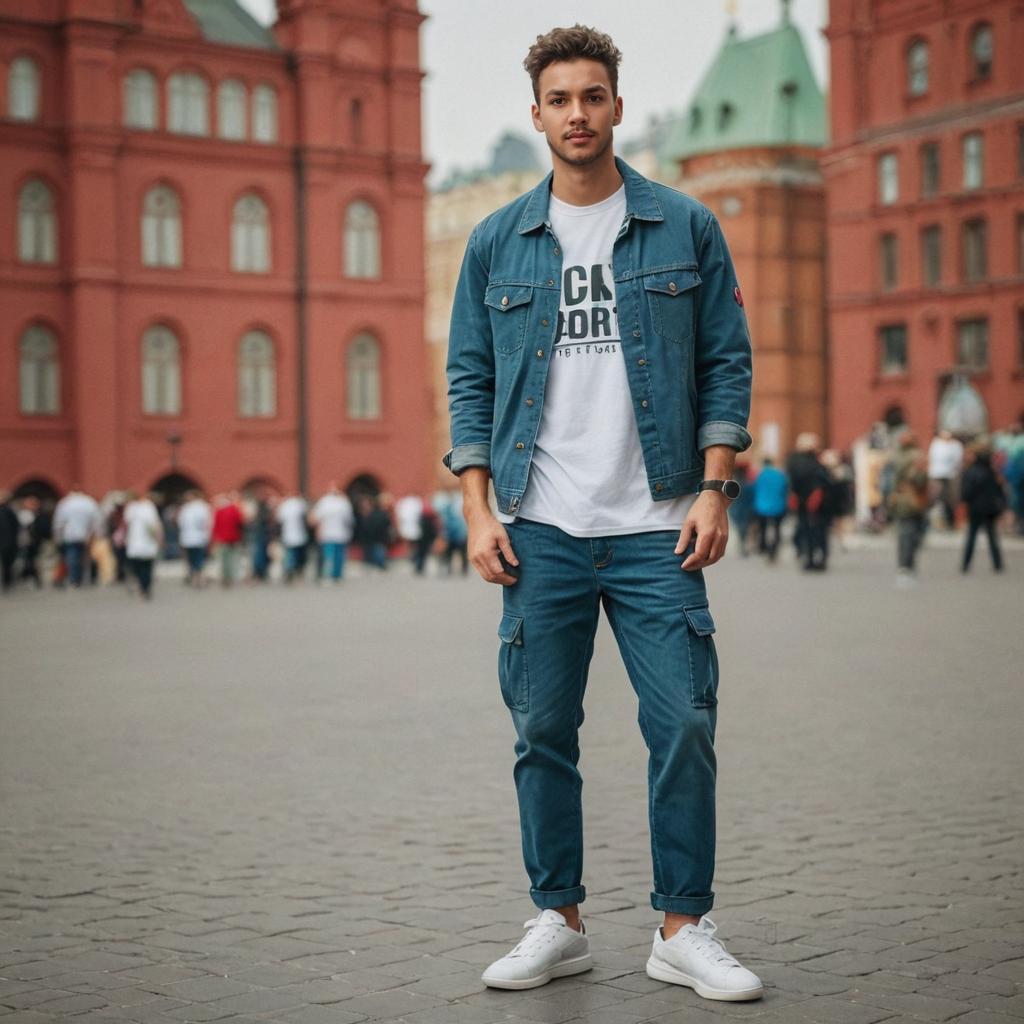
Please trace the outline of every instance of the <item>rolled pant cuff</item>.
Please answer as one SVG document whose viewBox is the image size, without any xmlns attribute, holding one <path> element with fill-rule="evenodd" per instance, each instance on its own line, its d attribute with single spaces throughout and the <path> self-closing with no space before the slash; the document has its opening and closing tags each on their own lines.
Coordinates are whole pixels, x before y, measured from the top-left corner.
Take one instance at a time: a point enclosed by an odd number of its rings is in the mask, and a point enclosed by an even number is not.
<svg viewBox="0 0 1024 1024">
<path fill-rule="evenodd" d="M 702 916 L 713 908 L 714 901 L 714 892 L 705 897 L 682 897 L 666 896 L 652 891 L 650 898 L 653 909 L 663 912 L 678 914 Z"/>
<path fill-rule="evenodd" d="M 566 890 L 550 891 L 543 891 L 530 888 L 530 894 L 531 898 L 537 908 L 543 910 L 575 905 L 583 902 L 586 897 L 586 891 L 584 886 L 580 885 Z"/>
</svg>

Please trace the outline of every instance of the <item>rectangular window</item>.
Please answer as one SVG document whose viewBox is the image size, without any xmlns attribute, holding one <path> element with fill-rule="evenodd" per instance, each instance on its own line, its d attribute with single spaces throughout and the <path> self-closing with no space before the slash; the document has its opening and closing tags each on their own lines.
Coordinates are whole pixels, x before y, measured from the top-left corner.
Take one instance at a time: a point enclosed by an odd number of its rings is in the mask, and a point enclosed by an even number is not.
<svg viewBox="0 0 1024 1024">
<path fill-rule="evenodd" d="M 976 371 L 988 369 L 988 320 L 983 318 L 960 321 L 957 326 L 957 365 L 963 368 Z"/>
<path fill-rule="evenodd" d="M 920 149 L 920 193 L 922 198 L 928 198 L 937 195 L 940 189 L 940 152 L 938 143 L 933 142 L 922 145 Z"/>
<path fill-rule="evenodd" d="M 880 358 L 880 370 L 882 375 L 895 375 L 907 373 L 907 333 L 905 324 L 883 325 L 879 330 Z"/>
<path fill-rule="evenodd" d="M 976 219 L 964 222 L 963 227 L 962 249 L 963 257 L 963 280 L 967 283 L 976 283 L 987 279 L 987 225 L 984 219 Z"/>
<path fill-rule="evenodd" d="M 899 181 L 898 158 L 896 153 L 885 153 L 880 156 L 878 162 L 878 190 L 879 202 L 883 205 L 891 205 L 897 202 L 899 197 Z"/>
<path fill-rule="evenodd" d="M 968 189 L 977 189 L 982 187 L 984 178 L 983 135 L 979 132 L 973 132 L 964 136 L 962 140 L 963 174 L 963 188 Z"/>
<path fill-rule="evenodd" d="M 921 249 L 922 283 L 925 287 L 937 287 L 941 281 L 941 253 L 942 231 L 939 225 L 930 225 L 921 230 Z"/>
<path fill-rule="evenodd" d="M 885 233 L 880 238 L 880 248 L 879 252 L 880 266 L 880 283 L 882 291 L 890 291 L 896 288 L 898 284 L 898 243 L 897 236 L 892 233 Z"/>
</svg>

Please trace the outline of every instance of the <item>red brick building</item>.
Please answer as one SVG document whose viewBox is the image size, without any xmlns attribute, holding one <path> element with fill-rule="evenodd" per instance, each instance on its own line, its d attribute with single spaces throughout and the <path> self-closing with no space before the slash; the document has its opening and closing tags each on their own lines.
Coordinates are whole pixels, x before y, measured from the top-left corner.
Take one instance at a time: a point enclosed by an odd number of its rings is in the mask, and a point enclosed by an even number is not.
<svg viewBox="0 0 1024 1024">
<path fill-rule="evenodd" d="M 1018 0 L 831 0 L 828 36 L 831 46 L 831 147 L 822 162 L 828 197 L 830 372 L 830 442 L 846 448 L 879 420 L 903 421 L 927 437 L 938 425 L 940 399 L 954 381 L 968 381 L 985 404 L 989 429 L 1002 428 L 1024 414 L 1024 6 Z"/>
<path fill-rule="evenodd" d="M 300 486 L 316 492 L 334 478 L 403 492 L 421 490 L 427 478 L 428 382 L 423 327 L 423 165 L 420 140 L 419 14 L 414 0 L 280 0 L 274 30 L 263 29 L 232 0 L 0 0 L 0 446 L 0 487 L 47 486 L 61 492 L 74 481 L 95 494 L 126 486 L 178 488 L 191 481 L 212 492 L 263 480 L 280 491 Z"/>
</svg>

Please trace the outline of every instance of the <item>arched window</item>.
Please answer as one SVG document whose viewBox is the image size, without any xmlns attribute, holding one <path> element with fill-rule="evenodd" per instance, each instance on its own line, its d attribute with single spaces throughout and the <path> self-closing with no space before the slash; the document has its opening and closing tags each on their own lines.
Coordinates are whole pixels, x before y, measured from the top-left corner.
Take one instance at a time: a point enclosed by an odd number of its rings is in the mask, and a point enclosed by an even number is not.
<svg viewBox="0 0 1024 1024">
<path fill-rule="evenodd" d="M 991 77 L 993 65 L 993 35 L 991 25 L 983 23 L 976 26 L 971 34 L 970 45 L 970 52 L 974 79 L 979 80 L 987 79 Z"/>
<path fill-rule="evenodd" d="M 157 126 L 157 87 L 156 80 L 152 73 L 144 69 L 134 69 L 126 75 L 123 81 L 123 122 L 126 127 L 144 130 L 155 130 Z"/>
<path fill-rule="evenodd" d="M 19 193 L 18 216 L 18 258 L 23 262 L 51 264 L 56 262 L 57 256 L 55 207 L 52 193 L 47 185 L 38 180 L 31 180 L 24 185 Z"/>
<path fill-rule="evenodd" d="M 218 134 L 220 138 L 232 140 L 242 140 L 246 138 L 247 92 L 243 83 L 236 80 L 225 80 L 218 86 Z"/>
<path fill-rule="evenodd" d="M 179 72 L 170 76 L 168 83 L 169 96 L 168 115 L 168 131 L 181 134 L 204 136 L 209 134 L 209 92 L 207 83 L 199 74 L 188 72 Z"/>
<path fill-rule="evenodd" d="M 233 270 L 243 272 L 267 272 L 270 268 L 270 227 L 267 206 L 257 195 L 247 194 L 238 199 L 233 208 L 231 265 Z"/>
<path fill-rule="evenodd" d="M 40 78 L 37 64 L 31 57 L 19 56 L 11 62 L 8 74 L 8 115 L 12 120 L 27 121 L 34 121 L 38 119 L 40 110 Z"/>
<path fill-rule="evenodd" d="M 142 355 L 142 406 L 144 414 L 157 415 L 175 415 L 181 412 L 181 388 L 180 347 L 176 335 L 167 326 L 159 325 L 147 329 L 143 336 Z"/>
<path fill-rule="evenodd" d="M 52 331 L 40 325 L 33 325 L 26 330 L 21 338 L 19 355 L 20 371 L 20 411 L 25 414 L 38 415 L 52 415 L 60 412 L 60 377 L 58 349 L 56 339 Z"/>
<path fill-rule="evenodd" d="M 272 143 L 277 141 L 277 99 L 275 90 L 269 84 L 258 84 L 253 91 L 253 108 L 252 113 L 253 137 L 257 142 Z"/>
<path fill-rule="evenodd" d="M 159 185 L 149 190 L 145 197 L 142 222 L 142 253 L 144 266 L 180 267 L 182 263 L 182 240 L 180 204 L 176 194 L 169 186 Z"/>
<path fill-rule="evenodd" d="M 916 39 L 908 48 L 907 57 L 908 92 L 912 96 L 922 96 L 928 92 L 929 84 L 929 50 L 928 43 L 922 39 Z"/>
<path fill-rule="evenodd" d="M 380 345 L 372 335 L 363 333 L 355 337 L 348 347 L 346 358 L 347 396 L 347 414 L 350 419 L 372 420 L 381 418 L 381 386 Z"/>
<path fill-rule="evenodd" d="M 381 252 L 379 218 L 374 208 L 364 201 L 355 201 L 348 206 L 345 217 L 344 238 L 344 264 L 343 273 L 350 278 L 379 278 L 381 274 Z"/>
<path fill-rule="evenodd" d="M 245 334 L 241 340 L 238 359 L 238 414 L 243 417 L 273 417 L 276 412 L 276 363 L 273 341 L 264 331 L 254 330 Z"/>
</svg>

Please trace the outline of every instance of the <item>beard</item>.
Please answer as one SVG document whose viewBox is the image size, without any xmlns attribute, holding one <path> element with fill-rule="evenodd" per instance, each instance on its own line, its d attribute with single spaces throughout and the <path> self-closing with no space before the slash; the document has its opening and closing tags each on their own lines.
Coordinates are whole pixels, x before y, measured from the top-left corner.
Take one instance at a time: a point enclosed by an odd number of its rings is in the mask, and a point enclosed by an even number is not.
<svg viewBox="0 0 1024 1024">
<path fill-rule="evenodd" d="M 607 138 L 599 148 L 590 153 L 584 153 L 578 154 L 563 150 L 546 136 L 549 148 L 553 155 L 563 162 L 572 166 L 579 167 L 587 166 L 597 162 L 608 152 L 613 142 L 613 134 L 610 130 Z"/>
</svg>

